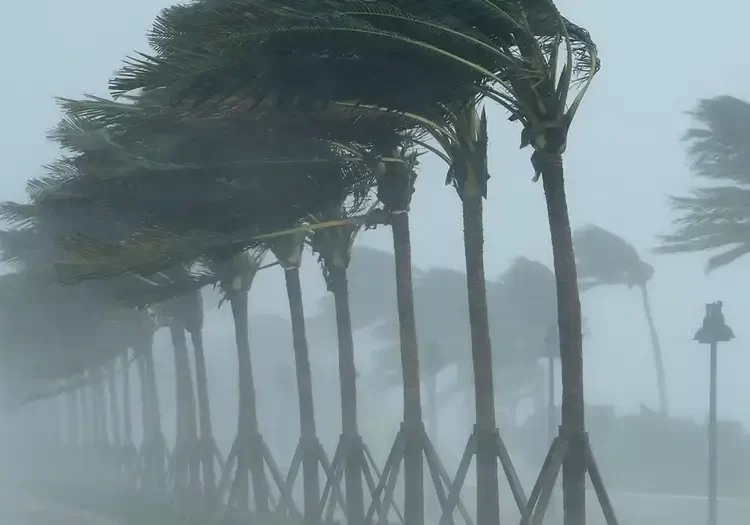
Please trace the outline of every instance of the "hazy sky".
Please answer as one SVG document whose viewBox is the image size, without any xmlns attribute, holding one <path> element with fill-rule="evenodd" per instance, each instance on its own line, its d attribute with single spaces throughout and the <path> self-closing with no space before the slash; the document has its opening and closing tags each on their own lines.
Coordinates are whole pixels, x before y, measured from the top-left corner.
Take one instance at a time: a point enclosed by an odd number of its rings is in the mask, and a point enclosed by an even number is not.
<svg viewBox="0 0 750 525">
<path fill-rule="evenodd" d="M 705 302 L 722 299 L 727 317 L 739 339 L 725 346 L 720 359 L 720 417 L 739 419 L 750 427 L 750 388 L 745 377 L 750 361 L 746 350 L 750 336 L 741 323 L 750 307 L 743 270 L 750 263 L 747 259 L 707 277 L 703 272 L 704 256 L 656 257 L 645 252 L 655 245 L 655 235 L 669 230 L 671 215 L 665 195 L 685 192 L 693 182 L 686 166 L 680 137 L 689 122 L 683 112 L 692 108 L 698 98 L 727 94 L 750 100 L 750 74 L 740 61 L 750 6 L 737 0 L 718 0 L 709 10 L 705 2 L 678 0 L 614 2 L 560 0 L 561 11 L 591 32 L 604 63 L 572 128 L 566 163 L 572 225 L 595 223 L 623 236 L 636 245 L 657 269 L 651 286 L 655 317 L 663 340 L 670 398 L 675 412 L 703 415 L 707 407 L 707 351 L 690 340 L 702 320 Z M 115 3 L 98 0 L 45 0 L 5 5 L 0 45 L 4 50 L 0 118 L 0 199 L 22 199 L 25 180 L 41 173 L 41 166 L 55 157 L 56 149 L 45 140 L 45 131 L 55 124 L 59 115 L 52 96 L 78 97 L 85 92 L 105 95 L 107 80 L 122 58 L 134 49 L 146 50 L 145 33 L 158 10 L 172 2 L 164 0 L 134 0 Z M 591 335 L 586 341 L 587 395 L 591 403 L 611 403 L 628 410 L 642 402 L 655 407 L 656 395 L 652 361 L 639 295 L 633 290 L 600 289 L 584 295 L 585 314 L 590 320 Z M 533 184 L 528 150 L 518 150 L 520 126 L 506 122 L 500 111 L 490 111 L 491 179 L 485 214 L 487 277 L 498 275 L 516 254 L 551 262 L 549 237 L 541 184 Z M 459 203 L 454 191 L 443 186 L 445 167 L 433 159 L 425 161 L 412 208 L 414 264 L 463 268 L 462 234 Z M 262 298 L 262 309 L 283 313 L 287 310 L 280 271 L 260 278 L 253 295 Z M 316 264 L 307 264 L 305 284 L 309 305 L 324 289 Z M 363 234 L 362 242 L 390 249 L 388 230 Z"/>
</svg>

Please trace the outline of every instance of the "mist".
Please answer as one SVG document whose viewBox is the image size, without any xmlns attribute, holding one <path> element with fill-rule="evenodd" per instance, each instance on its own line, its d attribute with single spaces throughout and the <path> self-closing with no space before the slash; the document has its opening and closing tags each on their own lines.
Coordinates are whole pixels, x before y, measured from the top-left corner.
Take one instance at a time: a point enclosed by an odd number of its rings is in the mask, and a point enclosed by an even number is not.
<svg viewBox="0 0 750 525">
<path fill-rule="evenodd" d="M 299 177 L 299 191 L 278 183 L 279 198 L 234 171 L 214 176 L 201 191 L 192 177 L 155 213 L 170 181 L 147 189 L 112 189 L 104 196 L 84 185 L 39 188 L 56 160 L 74 150 L 49 133 L 65 114 L 55 97 L 79 100 L 86 94 L 112 99 L 109 80 L 135 50 L 149 52 L 148 29 L 168 2 L 139 0 L 118 6 L 91 1 L 17 3 L 8 7 L 0 40 L 6 52 L 0 173 L 2 275 L 0 285 L 0 389 L 5 410 L 0 423 L 0 522 L 11 525 L 53 523 L 299 523 L 310 510 L 310 478 L 305 478 L 304 402 L 311 399 L 314 437 L 323 452 L 317 484 L 321 495 L 327 483 L 324 461 L 334 462 L 345 435 L 349 370 L 340 357 L 342 323 L 329 276 L 331 265 L 308 232 L 299 263 L 279 255 L 275 238 L 261 245 L 254 236 L 325 216 L 331 203 L 310 199 L 311 211 L 292 221 L 318 172 Z M 560 13 L 590 33 L 602 63 L 569 130 L 564 150 L 565 188 L 580 293 L 585 433 L 619 524 L 745 524 L 750 513 L 750 394 L 744 372 L 750 365 L 743 320 L 750 307 L 745 281 L 750 160 L 750 77 L 737 58 L 750 6 L 727 0 L 714 9 L 690 0 L 679 5 L 557 0 Z M 466 291 L 478 274 L 467 266 L 465 208 L 442 158 L 422 146 L 412 195 L 405 211 L 388 208 L 370 172 L 368 194 L 335 204 L 354 234 L 346 273 L 356 374 L 356 429 L 374 468 L 383 470 L 410 417 L 402 370 L 406 325 L 393 222 L 369 223 L 369 205 L 393 214 L 408 211 L 413 312 L 419 362 L 420 424 L 447 476 L 440 488 L 447 498 L 480 423 L 475 374 L 491 367 L 494 424 L 509 457 L 497 451 L 498 509 L 482 510 L 478 452 L 465 473 L 452 522 L 465 523 L 460 506 L 477 525 L 518 522 L 523 515 L 506 466 L 512 465 L 526 500 L 544 467 L 545 457 L 565 424 L 566 389 L 561 355 L 560 268 L 553 247 L 543 178 L 533 182 L 532 147 L 521 148 L 520 123 L 508 121 L 507 108 L 485 102 L 487 195 L 483 202 L 483 286 L 491 357 L 478 367 L 476 308 Z M 169 231 L 196 244 L 163 249 L 165 238 L 119 259 L 103 248 L 83 264 L 86 253 L 61 270 L 60 260 L 75 234 L 123 246 L 140 235 Z M 711 346 L 694 339 L 716 301 L 733 336 L 716 340 L 716 494 L 718 521 L 712 521 L 710 439 Z M 236 155 L 224 130 L 180 148 L 182 166 L 214 163 L 216 157 Z M 253 392 L 241 385 L 238 294 L 229 284 L 249 275 L 247 325 Z M 696 158 L 688 129 L 712 132 L 732 163 L 730 176 L 704 173 L 724 164 Z M 572 525 L 573 507 L 558 473 L 543 523 Z M 441 500 L 427 459 L 423 460 L 424 513 L 414 525 L 441 522 Z M 405 461 L 394 483 L 391 523 L 413 515 Z M 166 181 L 177 180 L 168 142 L 155 146 L 147 141 L 131 151 L 156 156 Z M 589 525 L 609 524 L 593 481 L 587 478 L 585 511 Z M 718 187 L 736 190 L 727 201 L 680 205 L 673 197 L 696 197 L 695 190 Z M 268 510 L 258 507 L 252 461 L 263 461 L 272 497 Z M 297 458 L 302 462 L 286 510 L 276 512 L 282 486 Z M 300 279 L 302 327 L 291 315 L 290 267 Z M 373 497 L 363 477 L 364 516 L 349 518 L 340 506 L 329 516 L 352 525 L 362 525 Z M 346 466 L 326 498 L 350 501 Z M 237 450 L 257 437 L 268 447 L 263 460 Z M 202 340 L 208 405 L 202 399 L 196 333 Z M 95 204 L 47 204 L 43 191 L 62 201 L 74 193 Z M 281 203 L 277 218 L 255 225 L 267 202 Z M 188 374 L 180 376 L 175 337 L 183 337 Z M 310 393 L 298 391 L 305 381 L 303 347 L 310 367 Z M 183 300 L 200 312 L 194 321 L 182 316 Z M 229 267 L 236 257 L 249 259 L 251 270 Z M 299 154 L 301 143 L 290 142 L 283 155 Z M 240 399 L 251 399 L 253 426 Z M 737 253 L 714 264 L 714 257 L 734 248 Z M 324 511 L 309 523 L 327 522 Z M 434 151 L 439 142 L 421 137 Z M 201 213 L 209 226 L 199 232 Z"/>
</svg>

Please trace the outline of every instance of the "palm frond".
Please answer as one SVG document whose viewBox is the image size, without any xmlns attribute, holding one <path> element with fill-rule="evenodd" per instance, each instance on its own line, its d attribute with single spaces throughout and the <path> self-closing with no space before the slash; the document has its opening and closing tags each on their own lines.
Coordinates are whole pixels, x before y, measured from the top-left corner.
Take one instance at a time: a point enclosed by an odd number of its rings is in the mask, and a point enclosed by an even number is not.
<svg viewBox="0 0 750 525">
<path fill-rule="evenodd" d="M 710 99 L 702 99 L 689 115 L 694 118 L 696 126 L 689 129 L 682 138 L 688 143 L 687 153 L 691 168 L 695 175 L 706 179 L 728 183 L 750 184 L 750 108 L 750 103 L 730 96 L 720 96 Z"/>
<path fill-rule="evenodd" d="M 643 261 L 635 248 L 622 238 L 598 226 L 588 225 L 575 231 L 573 237 L 579 275 L 579 285 L 583 290 L 602 285 L 609 285 L 644 286 L 653 275 L 653 267 Z"/>
</svg>

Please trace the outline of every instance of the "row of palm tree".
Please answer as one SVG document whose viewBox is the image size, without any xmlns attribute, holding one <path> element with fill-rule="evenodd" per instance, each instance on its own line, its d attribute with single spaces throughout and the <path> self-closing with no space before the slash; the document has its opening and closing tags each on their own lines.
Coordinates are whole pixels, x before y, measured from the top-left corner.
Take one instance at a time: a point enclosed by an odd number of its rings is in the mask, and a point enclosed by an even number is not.
<svg viewBox="0 0 750 525">
<path fill-rule="evenodd" d="M 121 276 L 160 277 L 157 292 L 221 281 L 238 320 L 238 349 L 245 353 L 247 289 L 259 265 L 244 254 L 247 249 L 270 249 L 284 268 L 293 322 L 301 423 L 306 516 L 317 506 L 318 450 L 298 270 L 302 232 L 383 223 L 393 230 L 404 406 L 405 518 L 410 524 L 424 522 L 423 456 L 424 450 L 419 360 L 412 281 L 408 211 L 416 174 L 417 147 L 433 152 L 448 164 L 447 182 L 456 187 L 463 206 L 469 323 L 475 389 L 478 523 L 498 523 L 498 488 L 493 360 L 482 251 L 483 240 L 482 203 L 487 194 L 488 121 L 481 104 L 497 103 L 522 125 L 521 146 L 532 145 L 535 179 L 541 178 L 547 202 L 554 260 L 563 378 L 562 423 L 573 436 L 584 433 L 581 317 L 573 243 L 567 211 L 562 163 L 569 128 L 600 62 L 588 33 L 562 16 L 552 2 L 476 1 L 461 4 L 427 1 L 389 3 L 313 2 L 291 4 L 246 0 L 220 3 L 206 1 L 168 8 L 158 17 L 150 34 L 153 54 L 129 60 L 109 86 L 124 102 L 95 99 L 62 102 L 67 117 L 52 136 L 72 153 L 51 167 L 51 176 L 30 183 L 32 204 L 7 208 L 7 215 L 59 248 L 50 256 L 58 280 L 72 282 Z M 209 430 L 199 323 L 184 307 L 166 315 L 175 348 L 179 402 L 185 410 L 176 457 L 180 483 L 195 486 L 197 466 L 183 451 L 200 447 L 206 497 L 212 497 L 208 436 L 195 437 Z M 563 464 L 566 523 L 584 523 L 586 454 L 582 440 L 574 440 Z M 239 473 L 259 467 L 263 446 L 242 423 L 235 455 Z M 192 405 L 183 340 L 187 330 L 195 345 L 200 425 L 188 417 Z M 356 388 L 343 303 L 339 322 L 342 390 Z M 348 520 L 357 524 L 365 513 L 357 498 L 355 458 L 347 468 Z M 331 289 L 343 293 L 344 252 L 337 246 L 326 263 Z M 361 209 L 374 187 L 383 210 L 347 219 L 350 209 Z M 245 258 L 245 268 L 220 276 L 238 258 Z M 352 406 L 346 405 L 347 430 L 354 433 Z M 134 302 L 151 304 L 155 297 L 150 293 Z M 240 365 L 246 386 L 250 384 L 247 365 Z M 243 387 L 242 404 L 254 396 Z"/>
</svg>

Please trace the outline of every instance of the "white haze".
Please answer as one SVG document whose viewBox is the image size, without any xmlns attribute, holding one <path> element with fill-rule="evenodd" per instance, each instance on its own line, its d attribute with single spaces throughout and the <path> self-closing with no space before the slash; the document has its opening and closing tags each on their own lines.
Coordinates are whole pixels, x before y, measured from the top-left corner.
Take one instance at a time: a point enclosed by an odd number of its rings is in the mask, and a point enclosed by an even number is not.
<svg viewBox="0 0 750 525">
<path fill-rule="evenodd" d="M 718 0 L 710 5 L 696 0 L 611 2 L 559 0 L 561 12 L 591 32 L 604 63 L 572 128 L 566 161 L 571 219 L 575 227 L 592 222 L 627 238 L 656 269 L 651 290 L 654 314 L 662 339 L 672 413 L 704 421 L 708 406 L 708 353 L 691 340 L 702 319 L 706 302 L 720 299 L 738 339 L 721 348 L 719 366 L 719 419 L 737 421 L 750 431 L 750 388 L 747 384 L 750 334 L 743 323 L 750 309 L 745 259 L 708 277 L 704 272 L 705 255 L 657 256 L 648 252 L 671 227 L 667 195 L 685 193 L 693 183 L 679 138 L 690 122 L 685 113 L 699 98 L 727 94 L 750 100 L 750 76 L 743 53 L 750 4 L 736 0 Z M 44 137 L 60 116 L 52 96 L 79 97 L 83 92 L 105 94 L 107 80 L 125 54 L 146 48 L 145 33 L 157 11 L 172 1 L 137 0 L 115 3 L 98 0 L 47 0 L 4 4 L 0 36 L 4 77 L 0 85 L 0 199 L 23 200 L 25 180 L 41 174 L 42 166 L 58 153 Z M 638 295 L 625 289 L 605 288 L 586 293 L 583 304 L 590 330 L 585 342 L 586 401 L 591 405 L 612 405 L 621 413 L 638 412 L 641 405 L 656 408 L 657 394 L 648 336 Z M 497 110 L 490 109 L 490 187 L 485 212 L 485 256 L 488 279 L 498 276 L 517 254 L 551 263 L 550 245 L 541 185 L 531 183 L 530 151 L 518 149 L 520 129 Z M 261 326 L 279 336 L 278 347 L 253 349 L 262 427 L 272 429 L 279 462 L 286 467 L 297 439 L 296 393 L 275 387 L 274 372 L 279 365 L 293 366 L 286 299 L 282 271 L 266 271 L 254 283 L 251 302 L 254 316 L 270 316 Z M 423 162 L 412 208 L 413 261 L 419 268 L 444 267 L 464 270 L 459 198 L 444 184 L 445 167 L 432 157 Z M 236 429 L 236 374 L 233 330 L 228 306 L 218 310 L 207 304 L 205 344 L 216 440 L 226 455 Z M 331 454 L 339 432 L 335 349 L 311 345 L 320 436 Z M 391 395 L 362 399 L 362 432 L 382 459 L 399 424 L 401 398 L 397 390 Z M 174 439 L 174 393 L 171 351 L 167 334 L 158 334 L 155 351 L 165 433 L 170 442 Z M 445 418 L 462 423 L 443 425 L 439 439 L 451 472 L 470 429 L 458 406 L 451 406 Z M 326 292 L 316 260 L 307 255 L 301 272 L 307 316 L 315 316 L 317 302 Z M 6 450 L 19 450 L 16 445 L 38 443 L 23 422 L 32 420 L 33 411 L 2 422 Z M 367 373 L 367 353 L 378 344 L 364 333 L 356 334 L 358 368 Z M 391 251 L 388 230 L 366 231 L 358 242 Z M 13 467 L 0 472 L 7 483 L 28 472 L 27 455 L 17 455 Z M 140 435 L 137 393 L 134 397 L 134 432 Z M 286 427 L 274 414 L 284 398 Z M 704 515 L 702 501 L 687 514 Z M 539 465 L 527 465 L 531 476 Z"/>
</svg>

